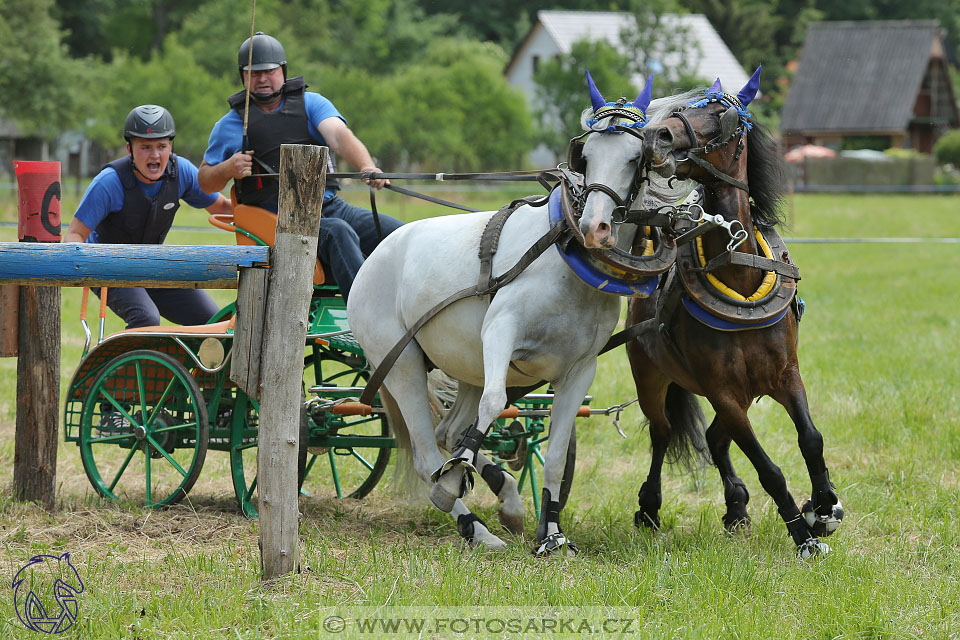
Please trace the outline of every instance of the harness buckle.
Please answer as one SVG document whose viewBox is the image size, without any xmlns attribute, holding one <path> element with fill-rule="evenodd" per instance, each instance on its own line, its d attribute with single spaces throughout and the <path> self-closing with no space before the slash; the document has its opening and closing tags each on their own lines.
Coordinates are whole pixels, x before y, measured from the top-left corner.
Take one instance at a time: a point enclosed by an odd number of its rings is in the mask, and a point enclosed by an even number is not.
<svg viewBox="0 0 960 640">
<path fill-rule="evenodd" d="M 698 203 L 690 203 L 692 204 L 685 205 L 676 211 L 677 218 L 688 220 L 694 222 L 699 222 L 705 218 L 706 214 L 702 206 Z"/>
</svg>

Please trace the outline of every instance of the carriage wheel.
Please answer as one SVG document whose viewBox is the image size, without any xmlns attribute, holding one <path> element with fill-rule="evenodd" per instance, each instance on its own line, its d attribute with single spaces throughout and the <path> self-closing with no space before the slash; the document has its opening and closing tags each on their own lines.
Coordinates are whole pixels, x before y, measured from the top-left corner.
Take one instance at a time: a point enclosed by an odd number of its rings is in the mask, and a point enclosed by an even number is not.
<svg viewBox="0 0 960 640">
<path fill-rule="evenodd" d="M 208 319 L 206 324 L 213 324 L 229 318 L 236 314 L 236 302 L 231 302 L 220 309 L 209 319 Z"/>
<path fill-rule="evenodd" d="M 237 390 L 237 396 L 232 413 L 231 422 L 230 452 L 231 473 L 236 497 L 241 510 L 246 517 L 258 519 L 257 496 L 257 458 L 259 423 L 259 405 L 241 391 Z M 299 448 L 298 453 L 298 487 L 302 487 L 305 471 L 307 451 L 306 446 L 308 430 L 306 407 L 301 403 Z"/>
<path fill-rule="evenodd" d="M 339 415 L 318 411 L 312 417 L 313 423 L 309 440 L 310 445 L 304 487 L 305 492 L 324 498 L 328 497 L 360 499 L 369 494 L 381 479 L 389 463 L 393 441 L 386 416 L 381 414 L 363 416 Z M 368 376 L 366 371 L 350 369 L 336 374 L 324 380 L 325 384 L 336 386 L 364 386 Z"/>
<path fill-rule="evenodd" d="M 81 419 L 79 443 L 82 463 L 92 486 L 101 496 L 112 499 L 142 499 L 145 507 L 158 508 L 174 504 L 184 497 L 198 478 L 207 451 L 208 437 L 207 411 L 200 388 L 191 374 L 178 360 L 164 353 L 148 350 L 137 350 L 118 356 L 106 364 L 97 376 L 84 402 Z"/>
</svg>

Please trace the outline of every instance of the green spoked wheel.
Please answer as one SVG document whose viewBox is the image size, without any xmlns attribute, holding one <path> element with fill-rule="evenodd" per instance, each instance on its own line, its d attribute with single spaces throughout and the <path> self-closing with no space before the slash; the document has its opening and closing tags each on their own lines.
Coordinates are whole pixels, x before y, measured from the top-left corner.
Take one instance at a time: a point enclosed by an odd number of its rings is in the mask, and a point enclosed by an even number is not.
<svg viewBox="0 0 960 640">
<path fill-rule="evenodd" d="M 238 389 L 230 420 L 231 432 L 229 449 L 231 473 L 236 497 L 241 510 L 246 517 L 258 519 L 257 490 L 257 458 L 259 427 L 259 404 Z M 306 408 L 301 403 L 299 447 L 298 452 L 298 486 L 302 486 L 305 473 L 307 453 L 306 445 L 307 437 L 307 421 Z"/>
<path fill-rule="evenodd" d="M 137 350 L 118 356 L 106 364 L 97 376 L 85 400 L 81 418 L 79 443 L 82 463 L 92 486 L 102 496 L 112 499 L 141 500 L 148 508 L 158 508 L 174 504 L 184 497 L 198 478 L 207 451 L 208 437 L 207 411 L 200 389 L 190 372 L 172 356 L 157 351 Z"/>
<path fill-rule="evenodd" d="M 547 438 L 530 438 L 524 451 L 525 459 L 518 483 L 522 491 L 523 484 L 529 484 L 535 507 L 539 512 L 542 485 L 539 480 L 538 475 L 542 477 L 542 470 L 544 459 L 541 450 L 541 445 Z M 575 471 L 576 451 L 576 430 L 575 425 L 568 444 L 563 476 L 561 480 L 559 500 L 561 510 L 566 505 L 572 486 Z M 541 473 L 537 474 L 539 466 Z M 515 468 L 512 464 L 510 468 Z"/>
<path fill-rule="evenodd" d="M 225 320 L 236 314 L 236 302 L 231 302 L 223 307 L 212 316 L 207 322 L 207 324 L 211 324 Z"/>
<path fill-rule="evenodd" d="M 350 405 L 345 403 L 341 407 L 328 410 L 319 410 L 314 407 L 310 412 L 310 433 L 304 492 L 323 498 L 331 497 L 360 499 L 369 494 L 381 479 L 389 463 L 392 448 L 395 444 L 385 414 L 337 413 Z M 365 385 L 368 373 L 361 370 L 346 370 L 326 378 L 323 383 L 332 386 L 358 387 Z"/>
</svg>

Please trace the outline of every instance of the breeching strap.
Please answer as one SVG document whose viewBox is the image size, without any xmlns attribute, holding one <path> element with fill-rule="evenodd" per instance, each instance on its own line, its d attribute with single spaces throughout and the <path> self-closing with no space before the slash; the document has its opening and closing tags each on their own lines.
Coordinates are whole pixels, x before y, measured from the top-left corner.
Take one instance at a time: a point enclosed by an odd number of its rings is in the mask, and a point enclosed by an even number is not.
<svg viewBox="0 0 960 640">
<path fill-rule="evenodd" d="M 492 294 L 512 281 L 549 247 L 554 244 L 567 229 L 565 224 L 561 222 L 552 227 L 525 252 L 514 266 L 499 276 L 491 278 L 485 283 L 484 278 L 477 284 L 453 293 L 426 312 L 403 336 L 384 358 L 370 377 L 359 400 L 363 404 L 372 405 L 374 396 L 379 390 L 385 378 L 405 348 L 424 325 L 446 307 L 460 300 L 476 296 Z"/>
</svg>

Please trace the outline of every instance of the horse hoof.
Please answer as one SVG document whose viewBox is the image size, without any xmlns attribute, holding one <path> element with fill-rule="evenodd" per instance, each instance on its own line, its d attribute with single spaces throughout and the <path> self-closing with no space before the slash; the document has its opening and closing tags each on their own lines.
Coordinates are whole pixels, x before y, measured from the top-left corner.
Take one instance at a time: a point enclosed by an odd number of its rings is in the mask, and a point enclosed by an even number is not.
<svg viewBox="0 0 960 640">
<path fill-rule="evenodd" d="M 453 508 L 458 496 L 450 493 L 438 484 L 434 484 L 431 488 L 429 496 L 430 501 L 440 510 L 449 513 Z"/>
<path fill-rule="evenodd" d="M 797 557 L 803 560 L 816 556 L 825 555 L 831 552 L 831 547 L 827 544 L 814 537 L 808 539 L 799 545 L 797 551 Z"/>
<path fill-rule="evenodd" d="M 471 549 L 475 549 L 481 546 L 488 549 L 501 549 L 506 547 L 506 543 L 488 530 L 484 522 L 474 514 L 464 514 L 458 517 L 457 522 L 458 531 L 462 538 L 467 542 Z"/>
<path fill-rule="evenodd" d="M 803 516 L 813 535 L 817 537 L 825 537 L 831 535 L 839 527 L 844 516 L 844 511 L 840 501 L 833 505 L 829 514 L 821 515 L 816 512 L 816 506 L 811 498 L 805 502 L 801 510 Z"/>
<path fill-rule="evenodd" d="M 637 510 L 634 515 L 634 526 L 638 528 L 645 527 L 655 530 L 659 530 L 661 523 L 658 515 L 656 514 L 651 515 L 642 510 Z"/>
<path fill-rule="evenodd" d="M 445 492 L 458 498 L 462 498 L 470 493 L 474 487 L 474 481 L 473 474 L 476 470 L 472 464 L 462 458 L 452 458 L 430 476 L 436 486 L 441 486 Z M 457 471 L 461 472 L 458 478 Z"/>
<path fill-rule="evenodd" d="M 550 555 L 564 555 L 573 556 L 579 554 L 579 549 L 573 542 L 566 538 L 563 533 L 558 531 L 545 537 L 532 551 L 532 554 L 538 557 L 544 557 Z"/>
<path fill-rule="evenodd" d="M 745 514 L 725 514 L 722 519 L 724 527 L 728 533 L 733 534 L 746 531 L 750 528 L 751 522 L 749 515 Z"/>
<path fill-rule="evenodd" d="M 492 550 L 506 549 L 507 543 L 486 529 L 484 532 L 466 539 L 468 546 L 472 549 L 482 548 Z"/>
<path fill-rule="evenodd" d="M 524 521 L 523 512 L 515 513 L 511 513 L 501 508 L 498 512 L 498 518 L 500 523 L 506 530 L 515 535 L 522 535 L 524 532 Z"/>
<path fill-rule="evenodd" d="M 524 506 L 514 485 L 513 490 L 499 502 L 498 517 L 499 521 L 504 528 L 511 533 L 517 535 L 522 535 L 524 532 Z M 501 493 L 501 495 L 509 490 L 506 487 Z"/>
</svg>

